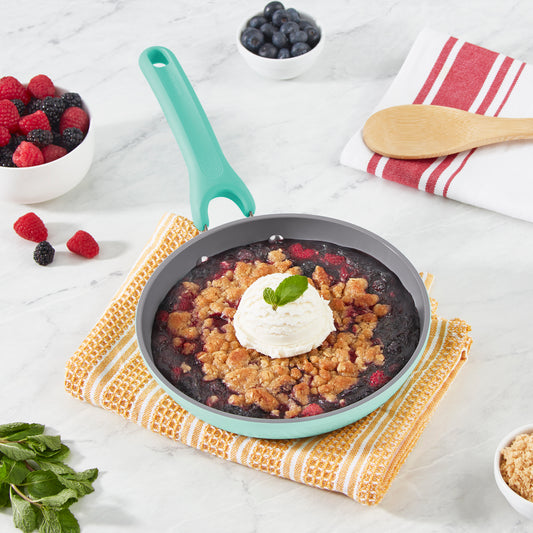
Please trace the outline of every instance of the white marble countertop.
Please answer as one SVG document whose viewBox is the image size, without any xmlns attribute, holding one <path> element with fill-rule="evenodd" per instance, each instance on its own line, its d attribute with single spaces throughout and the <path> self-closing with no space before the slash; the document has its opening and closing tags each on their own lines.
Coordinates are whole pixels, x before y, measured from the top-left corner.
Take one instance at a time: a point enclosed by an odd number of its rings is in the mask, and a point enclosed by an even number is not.
<svg viewBox="0 0 533 533">
<path fill-rule="evenodd" d="M 58 84 L 80 92 L 91 107 L 97 138 L 95 162 L 84 181 L 64 197 L 29 207 L 2 202 L 0 232 L 3 249 L 0 271 L 1 421 L 38 421 L 62 436 L 72 449 L 71 464 L 78 469 L 96 466 L 101 470 L 94 492 L 72 508 L 85 532 L 210 531 L 254 532 L 449 531 L 531 531 L 532 525 L 510 508 L 497 489 L 492 476 L 492 455 L 500 439 L 515 427 L 532 422 L 531 402 L 533 266 L 533 224 L 517 220 L 390 183 L 339 165 L 340 151 L 353 132 L 359 128 L 393 79 L 420 29 L 428 26 L 532 63 L 533 9 L 528 1 L 464 0 L 301 1 L 292 5 L 316 16 L 327 30 L 326 50 L 311 72 L 288 82 L 267 81 L 248 69 L 237 52 L 234 40 L 237 26 L 264 3 L 175 0 L 88 0 L 3 2 L 0 41 L 0 73 L 26 80 L 38 73 L 46 73 Z M 187 175 L 183 159 L 154 97 L 136 64 L 141 50 L 156 43 L 173 49 L 195 88 L 230 163 L 244 179 L 256 199 L 258 213 L 304 212 L 344 219 L 378 233 L 403 251 L 419 269 L 435 274 L 434 294 L 442 317 L 460 317 L 471 324 L 474 341 L 469 360 L 450 389 L 380 505 L 368 508 L 342 496 L 263 474 L 170 441 L 103 410 L 73 399 L 63 389 L 64 365 L 99 317 L 165 212 L 170 211 L 190 217 Z M 33 244 L 20 239 L 11 228 L 16 218 L 31 209 L 45 219 L 57 251 L 55 263 L 43 269 L 32 261 Z M 91 232 L 102 245 L 98 258 L 85 261 L 66 252 L 65 242 L 77 228 Z M 209 209 L 213 226 L 242 215 L 228 200 L 215 200 Z M 11 512 L 0 511 L 0 531 L 12 531 Z"/>
</svg>

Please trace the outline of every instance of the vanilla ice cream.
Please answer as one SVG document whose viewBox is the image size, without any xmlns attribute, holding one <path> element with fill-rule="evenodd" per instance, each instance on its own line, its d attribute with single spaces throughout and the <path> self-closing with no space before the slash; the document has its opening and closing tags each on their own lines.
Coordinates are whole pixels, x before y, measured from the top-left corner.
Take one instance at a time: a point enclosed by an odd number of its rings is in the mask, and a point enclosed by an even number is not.
<svg viewBox="0 0 533 533">
<path fill-rule="evenodd" d="M 241 345 L 247 348 L 254 349 L 273 358 L 289 357 L 305 353 L 321 345 L 331 331 L 335 329 L 332 311 L 327 303 L 313 286 L 309 285 L 303 294 L 294 301 L 278 307 L 275 309 L 263 299 L 263 292 L 265 288 L 269 287 L 275 290 L 284 278 L 288 278 L 290 274 L 277 273 L 264 276 L 258 279 L 248 287 L 242 297 L 234 318 L 234 326 L 236 336 Z"/>
</svg>

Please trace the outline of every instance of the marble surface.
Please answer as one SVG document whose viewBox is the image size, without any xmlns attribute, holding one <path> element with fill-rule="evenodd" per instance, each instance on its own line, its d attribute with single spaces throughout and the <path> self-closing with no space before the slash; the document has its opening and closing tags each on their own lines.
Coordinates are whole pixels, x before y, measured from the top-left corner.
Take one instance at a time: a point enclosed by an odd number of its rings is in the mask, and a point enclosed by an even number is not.
<svg viewBox="0 0 533 533">
<path fill-rule="evenodd" d="M 533 9 L 528 1 L 464 0 L 304 1 L 292 5 L 316 16 L 328 31 L 327 47 L 313 70 L 292 81 L 271 82 L 250 71 L 236 51 L 235 29 L 263 3 L 178 0 L 100 0 L 3 2 L 0 41 L 0 73 L 26 80 L 39 72 L 82 94 L 92 110 L 97 139 L 95 162 L 82 184 L 60 198 L 30 207 L 1 203 L 0 323 L 1 421 L 39 421 L 61 435 L 72 448 L 71 464 L 78 469 L 99 467 L 96 491 L 72 508 L 85 532 L 208 531 L 256 532 L 443 531 L 531 531 L 533 526 L 510 508 L 497 489 L 492 474 L 493 453 L 500 439 L 513 428 L 531 422 L 532 315 L 533 225 L 390 183 L 339 165 L 339 153 L 353 132 L 359 128 L 393 79 L 418 32 L 426 25 L 532 63 Z M 263 474 L 180 445 L 67 395 L 63 390 L 64 364 L 97 320 L 164 213 L 170 211 L 190 216 L 187 174 L 184 162 L 156 101 L 136 64 L 141 50 L 158 43 L 174 50 L 197 92 L 230 163 L 245 180 L 257 201 L 257 213 L 305 212 L 344 219 L 378 233 L 403 251 L 419 269 L 431 272 L 437 277 L 433 293 L 443 317 L 460 317 L 471 323 L 474 342 L 468 364 L 463 368 L 380 505 L 369 509 L 342 496 Z M 33 244 L 20 239 L 11 229 L 15 218 L 32 209 L 46 221 L 57 252 L 55 263 L 43 269 L 32 261 Z M 86 261 L 67 252 L 65 242 L 78 228 L 91 232 L 102 245 L 98 258 Z M 215 200 L 209 209 L 213 226 L 242 215 L 229 200 Z M 0 531 L 12 531 L 10 512 L 1 511 Z"/>
</svg>

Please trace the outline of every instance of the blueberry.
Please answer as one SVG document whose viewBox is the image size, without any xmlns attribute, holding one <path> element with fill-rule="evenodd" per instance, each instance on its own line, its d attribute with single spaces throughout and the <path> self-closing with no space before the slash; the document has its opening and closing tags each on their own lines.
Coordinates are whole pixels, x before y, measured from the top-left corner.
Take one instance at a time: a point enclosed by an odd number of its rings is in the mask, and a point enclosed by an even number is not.
<svg viewBox="0 0 533 533">
<path fill-rule="evenodd" d="M 253 17 L 248 21 L 247 26 L 249 27 L 258 28 L 267 22 L 266 18 L 260 15 L 258 15 Z"/>
<path fill-rule="evenodd" d="M 310 46 L 313 47 L 319 42 L 320 38 L 320 30 L 316 27 L 311 25 L 307 27 L 304 31 L 306 32 L 307 36 L 307 41 Z"/>
<path fill-rule="evenodd" d="M 291 56 L 294 57 L 305 54 L 306 53 L 310 50 L 310 48 L 308 44 L 303 42 L 296 42 L 291 48 Z"/>
<path fill-rule="evenodd" d="M 279 9 L 273 13 L 272 18 L 272 23 L 277 26 L 279 27 L 284 23 L 289 21 L 289 18 L 285 9 Z"/>
<path fill-rule="evenodd" d="M 280 31 L 276 31 L 272 36 L 272 43 L 278 48 L 284 48 L 288 47 L 289 43 L 287 36 Z"/>
<path fill-rule="evenodd" d="M 241 42 L 245 48 L 253 52 L 257 52 L 258 50 L 264 42 L 264 37 L 262 32 L 258 29 L 249 27 L 244 30 L 241 35 Z"/>
<path fill-rule="evenodd" d="M 298 24 L 301 30 L 306 30 L 306 28 L 310 26 L 314 26 L 315 25 L 311 22 L 310 21 L 301 19 L 302 20 L 298 21 Z"/>
<path fill-rule="evenodd" d="M 288 21 L 281 25 L 280 30 L 283 34 L 288 35 L 293 32 L 297 31 L 300 29 L 298 24 L 296 22 L 292 21 Z"/>
<path fill-rule="evenodd" d="M 277 59 L 284 59 L 289 58 L 291 57 L 290 52 L 288 48 L 281 48 L 278 53 Z"/>
<path fill-rule="evenodd" d="M 263 16 L 268 20 L 272 20 L 273 15 L 277 10 L 284 9 L 284 7 L 282 3 L 277 1 L 272 1 L 267 4 L 264 9 Z"/>
<path fill-rule="evenodd" d="M 270 23 L 268 22 L 261 25 L 260 30 L 264 35 L 265 39 L 271 39 L 273 34 L 273 33 L 278 30 Z"/>
<path fill-rule="evenodd" d="M 308 36 L 306 32 L 304 31 L 299 30 L 299 31 L 292 32 L 289 36 L 289 41 L 290 39 L 291 44 L 300 43 L 304 43 L 308 40 Z"/>
<path fill-rule="evenodd" d="M 300 19 L 300 15 L 298 11 L 296 9 L 292 8 L 288 8 L 286 11 L 289 16 L 289 20 L 292 21 L 298 22 Z"/>
<path fill-rule="evenodd" d="M 270 58 L 277 58 L 278 52 L 278 48 L 271 43 L 264 43 L 259 49 L 258 53 L 261 57 Z"/>
</svg>

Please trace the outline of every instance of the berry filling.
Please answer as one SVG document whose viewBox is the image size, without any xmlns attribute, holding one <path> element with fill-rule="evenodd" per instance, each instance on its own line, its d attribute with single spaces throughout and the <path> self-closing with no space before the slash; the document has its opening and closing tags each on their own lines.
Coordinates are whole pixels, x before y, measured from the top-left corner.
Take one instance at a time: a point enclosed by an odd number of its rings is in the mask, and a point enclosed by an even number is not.
<svg viewBox="0 0 533 533">
<path fill-rule="evenodd" d="M 288 418 L 313 416 L 344 407 L 364 398 L 387 384 L 405 365 L 415 350 L 420 334 L 419 317 L 412 298 L 395 274 L 378 261 L 365 253 L 326 242 L 275 239 L 229 250 L 208 259 L 193 269 L 170 290 L 160 305 L 153 324 L 152 349 L 155 364 L 171 384 L 190 397 L 206 405 L 225 412 L 256 418 Z M 243 292 L 259 277 L 276 272 L 306 275 L 332 309 L 336 328 L 321 345 L 307 353 L 287 358 L 273 359 L 252 349 L 242 348 L 235 336 L 233 318 Z"/>
</svg>

